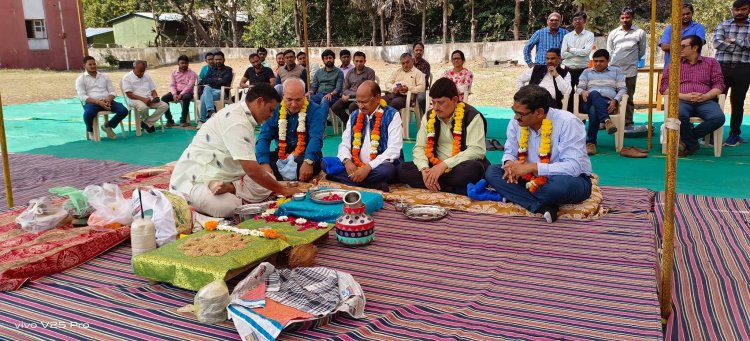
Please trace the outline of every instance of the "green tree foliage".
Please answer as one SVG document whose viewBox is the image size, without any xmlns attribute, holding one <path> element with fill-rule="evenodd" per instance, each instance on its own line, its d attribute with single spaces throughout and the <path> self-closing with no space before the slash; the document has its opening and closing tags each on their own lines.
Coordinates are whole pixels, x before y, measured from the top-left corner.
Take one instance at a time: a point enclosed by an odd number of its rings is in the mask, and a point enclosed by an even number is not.
<svg viewBox="0 0 750 341">
<path fill-rule="evenodd" d="M 259 0 L 254 2 L 254 6 L 247 7 L 246 10 L 249 10 L 249 16 L 252 20 L 246 28 L 241 40 L 245 45 L 252 46 L 279 47 L 300 45 L 296 38 L 294 30 L 293 9 L 291 3 L 288 1 Z"/>
<path fill-rule="evenodd" d="M 704 25 L 708 34 L 712 34 L 715 29 L 721 22 L 732 18 L 731 9 L 731 1 L 721 0 L 695 0 L 693 3 L 695 9 L 694 20 Z"/>
<path fill-rule="evenodd" d="M 110 27 L 111 25 L 107 23 L 107 21 L 130 12 L 141 11 L 151 11 L 148 9 L 148 5 L 145 1 L 131 0 L 83 0 L 83 6 L 85 26 L 88 27 Z"/>
</svg>

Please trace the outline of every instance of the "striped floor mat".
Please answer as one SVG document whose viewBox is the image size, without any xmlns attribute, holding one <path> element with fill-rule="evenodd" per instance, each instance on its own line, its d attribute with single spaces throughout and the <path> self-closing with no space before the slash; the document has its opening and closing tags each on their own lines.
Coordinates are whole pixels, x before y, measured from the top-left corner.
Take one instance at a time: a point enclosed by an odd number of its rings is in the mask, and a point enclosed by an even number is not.
<svg viewBox="0 0 750 341">
<path fill-rule="evenodd" d="M 434 223 L 419 223 L 407 220 L 390 207 L 375 214 L 377 238 L 373 244 L 358 248 L 341 246 L 331 237 L 319 249 L 318 264 L 353 273 L 367 294 L 366 320 L 354 320 L 341 315 L 326 325 L 285 332 L 282 337 L 292 339 L 469 339 L 473 340 L 570 338 L 575 339 L 658 339 L 662 337 L 656 292 L 654 237 L 648 211 L 652 204 L 652 196 L 647 190 L 604 187 L 606 204 L 613 209 L 601 219 L 593 222 L 562 221 L 549 225 L 538 219 L 452 212 L 449 218 Z M 77 268 L 43 278 L 16 291 L 0 294 L 0 333 L 12 339 L 39 338 L 116 340 L 129 339 L 238 339 L 232 323 L 202 325 L 189 315 L 177 313 L 176 308 L 191 302 L 194 293 L 165 285 L 150 286 L 130 273 L 128 247 L 124 244 Z"/>
<path fill-rule="evenodd" d="M 666 338 L 672 340 L 750 340 L 750 233 L 750 200 L 719 198 L 678 194 L 676 204 L 676 234 L 673 303 L 673 313 L 668 322 Z M 659 193 L 656 197 L 655 219 L 658 227 L 663 225 L 664 193 Z"/>
<path fill-rule="evenodd" d="M 82 189 L 88 185 L 117 181 L 120 175 L 145 167 L 119 162 L 72 158 L 63 158 L 47 155 L 25 154 L 9 153 L 9 157 L 14 200 L 15 206 L 25 206 L 30 199 L 50 195 L 47 189 L 56 187 L 71 186 Z M 0 213 L 8 210 L 5 193 L 0 196 Z M 0 167 L 0 176 L 4 173 Z"/>
</svg>

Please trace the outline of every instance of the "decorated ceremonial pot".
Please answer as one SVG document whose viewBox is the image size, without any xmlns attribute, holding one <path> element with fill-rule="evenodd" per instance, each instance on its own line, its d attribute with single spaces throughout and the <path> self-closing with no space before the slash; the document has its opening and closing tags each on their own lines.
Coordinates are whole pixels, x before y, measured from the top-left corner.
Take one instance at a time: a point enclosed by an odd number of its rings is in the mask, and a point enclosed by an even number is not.
<svg viewBox="0 0 750 341">
<path fill-rule="evenodd" d="M 366 212 L 366 207 L 362 200 L 360 192 L 354 191 L 349 191 L 344 196 L 343 200 L 344 204 L 343 211 L 343 215 L 336 220 L 336 237 L 339 242 L 346 245 L 364 245 L 373 241 L 375 236 L 374 231 L 374 220 Z"/>
</svg>

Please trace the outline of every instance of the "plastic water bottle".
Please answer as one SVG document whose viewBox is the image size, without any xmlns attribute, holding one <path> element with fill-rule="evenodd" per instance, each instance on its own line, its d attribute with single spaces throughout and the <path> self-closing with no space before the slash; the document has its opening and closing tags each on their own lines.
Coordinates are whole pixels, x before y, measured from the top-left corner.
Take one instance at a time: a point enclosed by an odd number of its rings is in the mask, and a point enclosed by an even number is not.
<svg viewBox="0 0 750 341">
<path fill-rule="evenodd" d="M 151 220 L 142 218 L 139 218 L 134 220 L 131 226 L 131 238 L 132 258 L 138 255 L 152 250 L 156 248 L 155 231 L 155 226 Z"/>
</svg>

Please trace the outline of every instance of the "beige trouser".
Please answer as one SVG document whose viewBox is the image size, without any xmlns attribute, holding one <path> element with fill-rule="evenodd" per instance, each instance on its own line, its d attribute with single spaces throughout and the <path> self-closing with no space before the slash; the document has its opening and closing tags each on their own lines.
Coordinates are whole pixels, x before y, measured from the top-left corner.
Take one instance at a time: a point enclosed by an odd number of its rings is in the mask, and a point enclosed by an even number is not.
<svg viewBox="0 0 750 341">
<path fill-rule="evenodd" d="M 262 201 L 270 196 L 271 191 L 259 185 L 246 175 L 239 180 L 233 182 L 236 194 L 228 193 L 214 195 L 208 187 L 208 183 L 200 184 L 196 184 L 192 189 L 190 195 L 190 199 L 191 205 L 199 212 L 214 217 L 232 217 L 234 213 L 235 208 L 242 205 L 244 201 L 250 203 L 257 203 Z"/>
<path fill-rule="evenodd" d="M 154 103 L 147 105 L 141 101 L 135 100 L 130 101 L 131 106 L 136 110 L 136 112 L 140 117 L 142 122 L 145 122 L 148 126 L 152 127 L 168 109 L 168 104 L 164 102 L 160 102 Z M 149 109 L 156 109 L 154 113 L 148 116 Z"/>
</svg>

